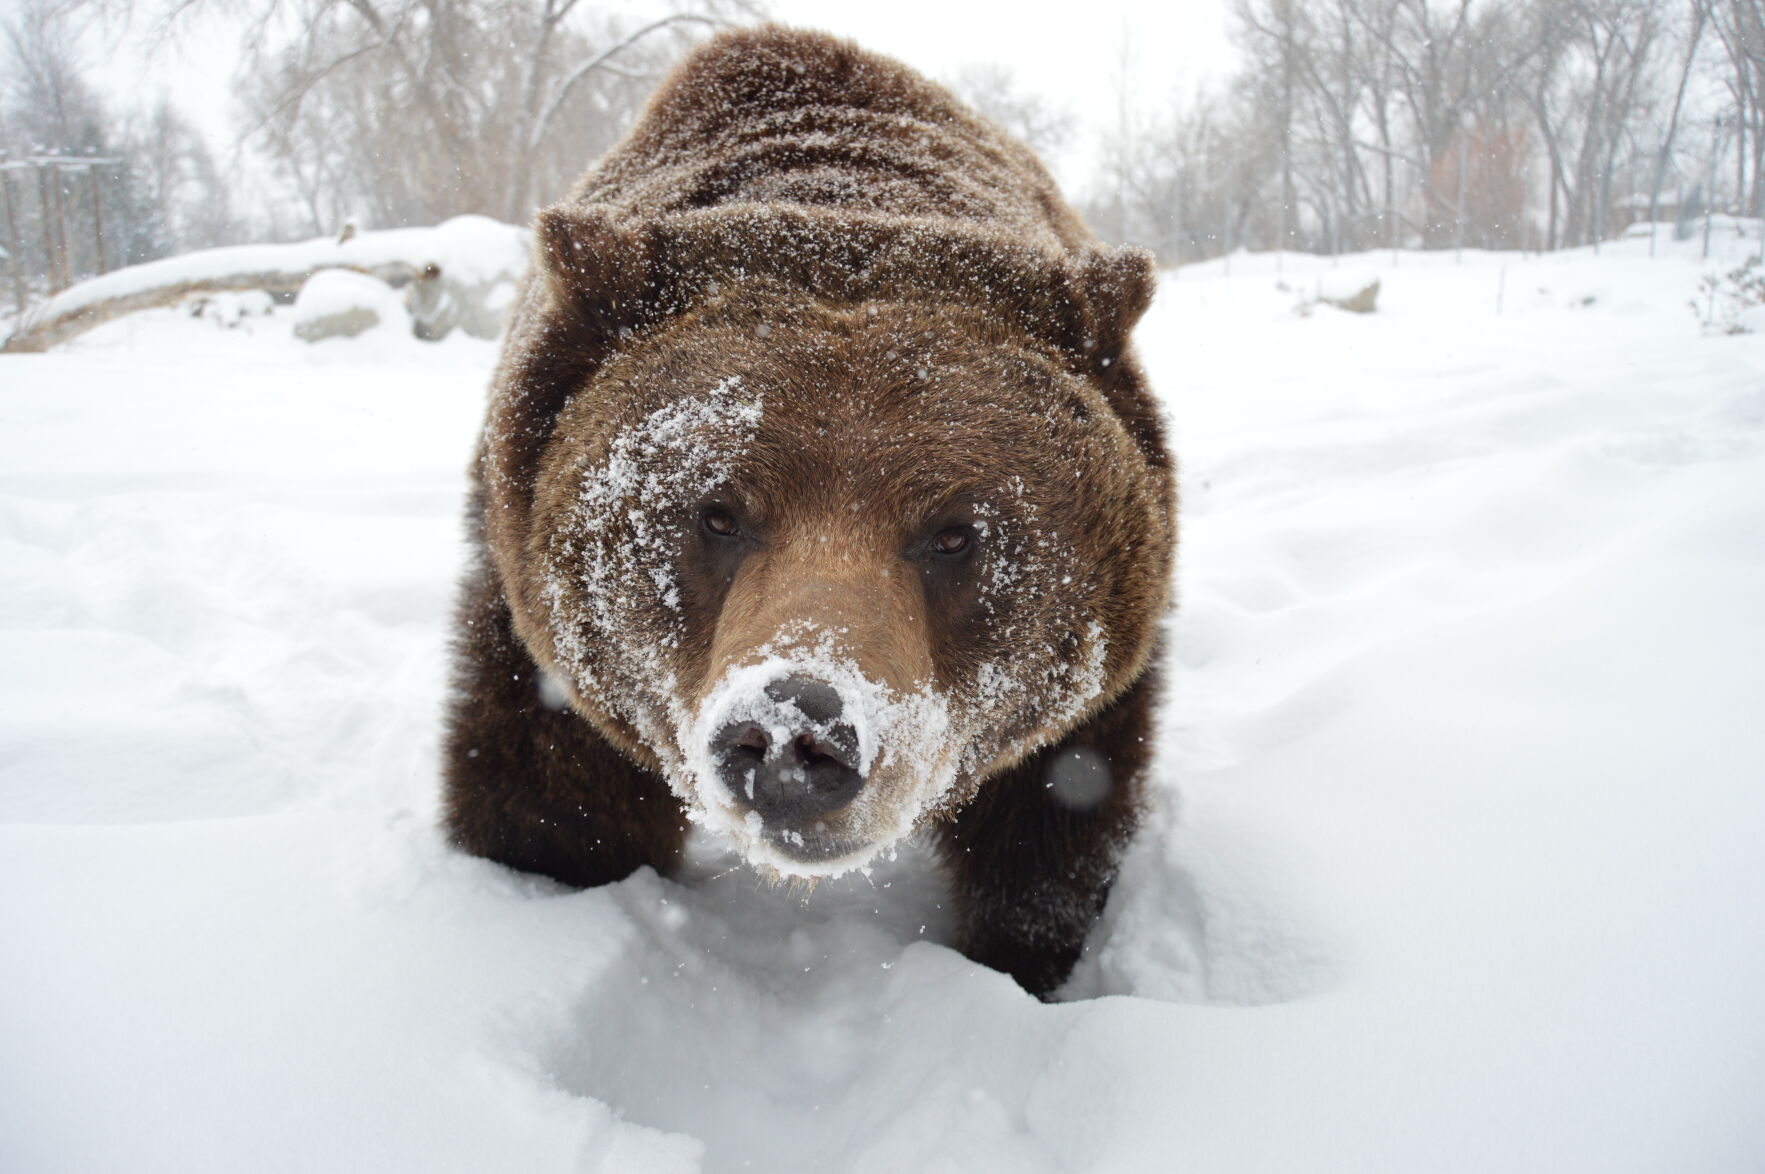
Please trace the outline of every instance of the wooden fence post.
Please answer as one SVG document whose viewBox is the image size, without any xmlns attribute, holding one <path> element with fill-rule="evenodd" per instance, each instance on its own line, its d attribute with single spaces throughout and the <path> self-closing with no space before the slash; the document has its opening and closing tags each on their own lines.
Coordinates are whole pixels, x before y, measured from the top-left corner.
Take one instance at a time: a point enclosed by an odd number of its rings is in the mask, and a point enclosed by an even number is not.
<svg viewBox="0 0 1765 1174">
<path fill-rule="evenodd" d="M 107 272 L 104 225 L 101 206 L 101 166 L 93 165 L 86 170 L 88 175 L 91 209 L 94 225 L 94 239 L 96 266 L 97 273 L 101 275 Z"/>
<path fill-rule="evenodd" d="M 26 293 L 23 275 L 23 260 L 17 226 L 16 201 L 11 180 L 11 170 L 0 171 L 0 180 L 4 185 L 4 195 L 6 207 L 6 220 L 8 236 L 6 246 L 9 255 L 17 314 L 22 316 L 26 307 Z"/>
</svg>

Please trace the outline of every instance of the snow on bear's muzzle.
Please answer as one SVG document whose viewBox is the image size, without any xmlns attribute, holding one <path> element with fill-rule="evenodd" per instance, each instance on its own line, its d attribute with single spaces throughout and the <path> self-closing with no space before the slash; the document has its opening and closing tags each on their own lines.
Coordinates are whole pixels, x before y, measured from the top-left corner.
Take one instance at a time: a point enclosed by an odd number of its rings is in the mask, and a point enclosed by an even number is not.
<svg viewBox="0 0 1765 1174">
<path fill-rule="evenodd" d="M 843 718 L 844 702 L 835 688 L 807 677 L 791 677 L 766 684 L 763 705 L 742 707 L 752 712 L 734 714 L 712 737 L 709 749 L 719 780 L 739 804 L 745 802 L 773 832 L 809 849 L 812 856 L 830 848 L 815 831 L 826 826 L 825 820 L 856 798 L 863 784 L 856 729 Z"/>
<path fill-rule="evenodd" d="M 849 660 L 774 656 L 730 671 L 710 692 L 680 734 L 698 816 L 707 826 L 732 838 L 750 861 L 787 875 L 832 875 L 862 866 L 911 831 L 923 813 L 945 792 L 955 771 L 946 742 L 947 714 L 942 699 L 930 690 L 900 694 L 864 676 Z"/>
</svg>

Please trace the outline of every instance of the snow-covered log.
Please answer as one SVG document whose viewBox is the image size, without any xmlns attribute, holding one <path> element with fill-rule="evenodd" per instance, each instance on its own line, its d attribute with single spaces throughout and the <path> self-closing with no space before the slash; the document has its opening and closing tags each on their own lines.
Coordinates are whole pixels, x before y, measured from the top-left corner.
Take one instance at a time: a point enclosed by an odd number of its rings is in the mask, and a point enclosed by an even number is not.
<svg viewBox="0 0 1765 1174">
<path fill-rule="evenodd" d="M 103 278 L 72 287 L 64 293 L 84 295 L 71 308 L 58 305 L 60 295 L 28 312 L 0 349 L 0 353 L 24 353 L 45 351 L 104 323 L 135 312 L 174 305 L 193 295 L 260 290 L 281 297 L 292 297 L 317 269 L 275 268 L 159 282 L 149 276 L 149 284 L 114 293 L 92 293 L 84 287 L 102 282 Z M 347 268 L 377 278 L 396 288 L 424 278 L 402 262 L 370 267 L 324 266 L 320 268 Z M 105 276 L 121 276 L 152 267 L 151 263 Z"/>
<path fill-rule="evenodd" d="M 527 230 L 479 216 L 461 216 L 434 227 L 386 230 L 287 244 L 233 246 L 200 251 L 120 269 L 73 286 L 24 313 L 0 353 L 41 352 L 126 314 L 175 304 L 192 295 L 260 289 L 289 300 L 315 272 L 330 268 L 354 270 L 406 291 L 419 337 L 437 339 L 456 326 L 475 334 L 493 334 L 503 299 L 498 288 L 517 280 L 527 261 Z M 489 312 L 461 312 L 461 305 L 489 304 Z"/>
</svg>

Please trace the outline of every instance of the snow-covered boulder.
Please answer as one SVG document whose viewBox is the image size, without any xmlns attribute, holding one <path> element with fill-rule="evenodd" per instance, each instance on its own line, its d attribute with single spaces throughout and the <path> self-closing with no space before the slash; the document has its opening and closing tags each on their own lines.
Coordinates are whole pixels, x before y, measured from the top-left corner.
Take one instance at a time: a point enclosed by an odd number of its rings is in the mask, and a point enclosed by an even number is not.
<svg viewBox="0 0 1765 1174">
<path fill-rule="evenodd" d="M 316 273 L 303 284 L 294 303 L 293 334 L 306 341 L 315 342 L 334 337 L 351 338 L 377 326 L 395 325 L 408 330 L 410 318 L 401 295 L 388 284 L 372 276 L 344 269 L 324 269 Z"/>
<path fill-rule="evenodd" d="M 482 216 L 464 215 L 449 220 L 429 231 L 431 252 L 437 257 L 436 272 L 426 273 L 409 287 L 408 304 L 417 337 L 436 341 L 457 328 L 476 338 L 495 338 L 500 332 L 516 281 L 525 270 L 528 253 L 528 231 Z"/>
<path fill-rule="evenodd" d="M 1376 311 L 1381 282 L 1378 274 L 1370 271 L 1347 269 L 1322 272 L 1315 277 L 1316 301 L 1353 313 L 1372 313 Z"/>
</svg>

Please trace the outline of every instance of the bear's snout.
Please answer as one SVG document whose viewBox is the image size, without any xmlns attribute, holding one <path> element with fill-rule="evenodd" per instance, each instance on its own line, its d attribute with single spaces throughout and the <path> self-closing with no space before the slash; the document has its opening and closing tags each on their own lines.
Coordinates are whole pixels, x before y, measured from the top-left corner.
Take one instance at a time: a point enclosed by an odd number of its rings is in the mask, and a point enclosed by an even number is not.
<svg viewBox="0 0 1765 1174">
<path fill-rule="evenodd" d="M 819 681 L 795 676 L 767 684 L 764 691 L 770 703 L 763 718 L 727 722 L 713 736 L 711 750 L 721 781 L 735 799 L 758 814 L 771 832 L 801 835 L 816 820 L 847 806 L 862 788 L 864 780 L 858 768 L 858 736 L 852 724 L 842 719 L 844 705 L 837 690 Z"/>
</svg>

